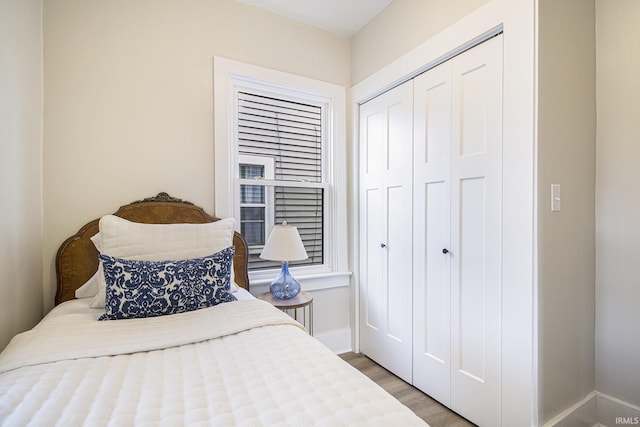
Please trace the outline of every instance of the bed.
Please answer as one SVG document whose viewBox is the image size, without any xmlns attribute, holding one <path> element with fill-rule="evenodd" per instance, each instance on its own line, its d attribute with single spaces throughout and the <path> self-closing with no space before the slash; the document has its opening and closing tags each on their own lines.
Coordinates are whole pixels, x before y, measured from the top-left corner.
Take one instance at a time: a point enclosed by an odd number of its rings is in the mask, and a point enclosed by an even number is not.
<svg viewBox="0 0 640 427">
<path fill-rule="evenodd" d="M 162 194 L 123 206 L 115 213 L 90 222 L 62 244 L 56 258 L 57 283 L 56 306 L 33 330 L 17 335 L 0 355 L 0 426 L 84 425 L 109 426 L 159 425 L 166 426 L 282 426 L 427 425 L 408 409 L 305 332 L 304 328 L 284 313 L 248 293 L 247 246 L 242 236 L 225 225 L 228 220 L 211 217 L 199 206 Z M 131 285 L 136 277 L 157 277 L 156 269 L 175 282 L 182 272 L 209 274 L 220 302 L 196 309 L 181 309 L 171 315 L 156 315 L 157 303 L 144 298 L 141 306 L 131 302 L 119 286 Z M 211 228 L 224 229 L 225 242 L 233 245 L 218 251 L 215 258 L 192 252 L 198 243 L 169 251 L 176 256 L 162 260 L 168 252 L 156 254 L 157 241 L 151 251 L 137 260 L 133 252 L 150 249 L 135 247 L 130 240 L 150 231 L 152 240 L 166 231 L 182 228 L 198 238 Z M 130 251 L 124 256 L 110 254 L 110 250 Z M 125 227 L 115 235 L 110 227 Z M 100 285 L 107 295 L 100 301 Z M 95 282 L 102 276 L 107 285 Z"/>
</svg>

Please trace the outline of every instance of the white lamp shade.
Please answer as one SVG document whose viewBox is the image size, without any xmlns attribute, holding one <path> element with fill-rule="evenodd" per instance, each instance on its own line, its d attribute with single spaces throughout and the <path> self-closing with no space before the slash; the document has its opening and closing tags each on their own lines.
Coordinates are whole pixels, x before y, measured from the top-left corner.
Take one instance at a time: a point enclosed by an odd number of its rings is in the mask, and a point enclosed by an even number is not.
<svg viewBox="0 0 640 427">
<path fill-rule="evenodd" d="M 307 254 L 297 229 L 297 227 L 289 225 L 275 225 L 260 255 L 260 258 L 275 261 L 286 262 L 304 260 L 308 258 Z"/>
</svg>

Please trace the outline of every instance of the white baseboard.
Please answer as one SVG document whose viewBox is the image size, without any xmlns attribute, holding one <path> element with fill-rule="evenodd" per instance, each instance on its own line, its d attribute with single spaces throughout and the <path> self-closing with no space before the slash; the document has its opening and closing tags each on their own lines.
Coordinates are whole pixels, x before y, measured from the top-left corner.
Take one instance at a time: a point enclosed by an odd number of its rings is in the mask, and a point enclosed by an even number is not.
<svg viewBox="0 0 640 427">
<path fill-rule="evenodd" d="M 597 391 L 593 391 L 580 401 L 570 407 L 551 420 L 544 424 L 544 427 L 606 427 L 629 426 L 640 426 L 640 407 L 628 403 Z"/>
<path fill-rule="evenodd" d="M 314 333 L 314 337 L 321 342 L 336 354 L 352 351 L 351 342 L 351 328 L 345 328 L 322 333 Z"/>
<path fill-rule="evenodd" d="M 598 393 L 598 422 L 604 427 L 629 426 L 640 426 L 640 407 L 631 404 L 604 394 L 602 393 Z"/>
<path fill-rule="evenodd" d="M 549 421 L 544 424 L 544 427 L 598 427 L 597 391 L 593 391 L 584 398 L 567 409 Z"/>
</svg>

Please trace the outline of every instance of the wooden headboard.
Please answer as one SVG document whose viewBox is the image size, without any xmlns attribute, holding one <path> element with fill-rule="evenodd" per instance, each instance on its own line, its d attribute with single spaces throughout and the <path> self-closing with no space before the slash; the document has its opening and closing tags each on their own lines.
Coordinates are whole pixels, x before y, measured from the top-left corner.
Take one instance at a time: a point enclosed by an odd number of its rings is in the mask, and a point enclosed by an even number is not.
<svg viewBox="0 0 640 427">
<path fill-rule="evenodd" d="M 90 238 L 99 232 L 98 224 L 100 219 L 95 219 L 84 226 L 74 235 L 65 240 L 58 250 L 56 260 L 57 290 L 55 300 L 56 305 L 68 300 L 75 299 L 75 291 L 94 275 L 98 268 L 98 252 Z M 134 222 L 154 224 L 199 223 L 215 222 L 220 219 L 207 214 L 202 208 L 189 202 L 174 198 L 165 193 L 161 193 L 156 196 L 122 206 L 114 215 Z M 248 252 L 247 243 L 241 235 L 235 232 L 233 242 L 235 247 L 234 264 L 235 282 L 240 286 L 248 290 L 249 286 L 248 271 Z"/>
</svg>

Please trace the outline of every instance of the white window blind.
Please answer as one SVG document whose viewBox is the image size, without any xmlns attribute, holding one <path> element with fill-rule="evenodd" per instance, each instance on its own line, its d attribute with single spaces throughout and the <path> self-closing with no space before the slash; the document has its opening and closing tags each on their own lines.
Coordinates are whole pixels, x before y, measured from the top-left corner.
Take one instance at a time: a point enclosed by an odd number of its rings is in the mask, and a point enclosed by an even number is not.
<svg viewBox="0 0 640 427">
<path fill-rule="evenodd" d="M 309 257 L 306 261 L 292 262 L 291 265 L 319 265 L 324 263 L 324 225 L 327 189 L 323 173 L 323 115 L 322 106 L 265 95 L 240 91 L 237 98 L 238 116 L 238 152 L 240 160 L 240 195 L 259 192 L 258 187 L 273 189 L 273 200 L 265 199 L 265 216 L 272 215 L 276 224 L 286 221 L 290 224 L 297 226 Z M 249 215 L 262 212 L 256 209 L 245 209 L 240 211 L 241 224 L 252 231 L 250 247 L 249 265 L 252 270 L 279 267 L 279 264 L 260 259 L 261 242 L 265 241 L 271 231 L 268 223 Z M 241 162 L 243 158 L 268 159 L 274 163 L 273 177 L 259 177 L 246 174 L 252 166 Z M 265 224 L 263 229 L 259 224 Z M 263 236 L 257 235 L 263 231 Z"/>
</svg>

